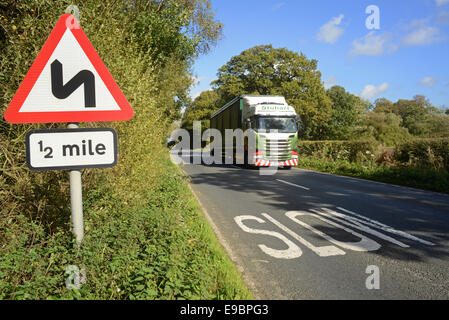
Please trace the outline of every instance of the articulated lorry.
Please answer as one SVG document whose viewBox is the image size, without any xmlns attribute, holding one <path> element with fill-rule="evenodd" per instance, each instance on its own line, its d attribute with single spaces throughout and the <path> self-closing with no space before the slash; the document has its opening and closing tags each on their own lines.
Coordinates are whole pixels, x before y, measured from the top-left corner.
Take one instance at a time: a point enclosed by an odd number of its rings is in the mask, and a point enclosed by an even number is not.
<svg viewBox="0 0 449 320">
<path fill-rule="evenodd" d="M 289 168 L 298 164 L 297 143 L 298 145 L 298 129 L 299 123 L 297 115 L 293 107 L 288 105 L 284 97 L 280 96 L 270 96 L 242 95 L 235 98 L 229 102 L 212 115 L 210 119 L 210 128 L 215 129 L 221 132 L 222 140 L 222 156 L 232 154 L 234 159 L 246 165 L 252 165 L 258 167 L 262 167 L 275 166 Z M 240 129 L 244 132 L 249 129 L 253 130 L 255 137 L 255 146 L 248 148 L 248 138 L 244 138 L 244 150 L 243 154 L 236 152 L 236 142 L 234 136 L 232 142 L 230 141 L 226 145 L 225 132 L 226 129 Z"/>
</svg>

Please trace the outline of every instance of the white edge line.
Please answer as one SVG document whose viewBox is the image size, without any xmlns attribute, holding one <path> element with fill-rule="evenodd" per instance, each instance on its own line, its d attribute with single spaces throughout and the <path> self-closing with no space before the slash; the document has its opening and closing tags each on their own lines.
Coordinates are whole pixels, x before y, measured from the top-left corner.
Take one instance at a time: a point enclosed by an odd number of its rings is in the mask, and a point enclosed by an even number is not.
<svg viewBox="0 0 449 320">
<path fill-rule="evenodd" d="M 393 184 L 385 182 L 378 181 L 343 175 L 342 174 L 338 174 L 326 172 L 324 172 L 308 169 L 297 167 L 292 167 L 292 168 L 300 171 L 304 171 L 323 175 L 327 175 L 334 176 L 334 177 L 347 179 L 354 180 L 360 182 L 373 183 L 400 189 L 408 189 L 415 192 L 420 193 L 426 193 L 435 195 L 439 195 L 445 197 L 449 197 L 449 195 L 445 193 L 423 189 L 421 189 L 417 187 L 413 187 L 405 186 L 397 184 Z"/>
<path fill-rule="evenodd" d="M 310 188 L 303 186 L 288 182 L 280 179 L 276 179 L 276 181 L 278 181 L 282 183 L 286 184 L 300 188 L 302 188 L 302 189 L 310 191 Z"/>
</svg>

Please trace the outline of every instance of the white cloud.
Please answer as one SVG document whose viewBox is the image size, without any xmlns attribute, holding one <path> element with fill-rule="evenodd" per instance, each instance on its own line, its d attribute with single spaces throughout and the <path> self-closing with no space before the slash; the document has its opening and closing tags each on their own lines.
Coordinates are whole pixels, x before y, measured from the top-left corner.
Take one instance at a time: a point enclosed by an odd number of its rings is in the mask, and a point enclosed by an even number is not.
<svg viewBox="0 0 449 320">
<path fill-rule="evenodd" d="M 424 87 L 432 88 L 436 85 L 439 80 L 438 78 L 435 78 L 428 76 L 420 80 L 419 83 L 422 86 L 426 86 Z"/>
<path fill-rule="evenodd" d="M 317 39 L 320 41 L 326 42 L 327 43 L 334 44 L 338 39 L 344 32 L 344 28 L 338 27 L 341 23 L 345 15 L 341 14 L 337 17 L 333 17 L 332 19 L 322 26 L 321 26 L 319 31 L 317 35 Z"/>
<path fill-rule="evenodd" d="M 323 82 L 324 87 L 326 90 L 329 89 L 337 84 L 338 80 L 338 78 L 334 77 L 330 77 L 326 79 Z"/>
<path fill-rule="evenodd" d="M 353 41 L 350 55 L 356 56 L 357 55 L 380 56 L 384 54 L 391 54 L 395 52 L 401 47 L 419 46 L 428 45 L 447 39 L 441 32 L 439 28 L 430 24 L 436 19 L 426 18 L 423 19 L 415 19 L 405 25 L 400 26 L 401 32 L 395 32 L 379 33 L 372 31 L 360 38 Z M 437 17 L 436 22 L 442 24 L 449 23 L 449 13 L 443 12 Z"/>
<path fill-rule="evenodd" d="M 277 10 L 284 6 L 286 3 L 284 2 L 278 2 L 280 3 L 275 3 L 277 4 L 273 5 L 272 9 L 275 10 Z"/>
<path fill-rule="evenodd" d="M 402 40 L 403 44 L 407 46 L 415 46 L 426 45 L 431 44 L 440 40 L 441 40 L 440 32 L 438 28 L 430 26 L 422 25 L 417 28 L 405 36 Z"/>
<path fill-rule="evenodd" d="M 365 86 L 361 93 L 358 95 L 363 99 L 370 100 L 375 97 L 379 96 L 380 94 L 384 92 L 388 89 L 389 85 L 387 82 L 386 82 L 376 87 L 375 85 L 370 84 Z"/>
<path fill-rule="evenodd" d="M 448 4 L 449 2 L 449 0 L 435 0 L 435 1 L 438 7 L 439 6 L 444 5 L 444 4 Z"/>
<path fill-rule="evenodd" d="M 391 42 L 391 34 L 387 33 L 382 34 L 378 34 L 374 31 L 368 32 L 368 34 L 361 38 L 357 39 L 352 42 L 352 49 L 350 52 L 351 55 L 360 55 L 379 56 L 385 53 L 391 54 L 397 50 L 397 46 Z"/>
</svg>

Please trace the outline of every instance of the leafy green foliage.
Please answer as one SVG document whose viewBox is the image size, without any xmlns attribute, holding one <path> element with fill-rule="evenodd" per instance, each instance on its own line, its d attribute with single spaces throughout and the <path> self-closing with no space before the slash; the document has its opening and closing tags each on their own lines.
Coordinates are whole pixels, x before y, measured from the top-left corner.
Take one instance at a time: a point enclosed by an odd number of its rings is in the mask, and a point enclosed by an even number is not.
<svg viewBox="0 0 449 320">
<path fill-rule="evenodd" d="M 402 99 L 398 100 L 395 104 L 398 113 L 402 118 L 404 123 L 404 127 L 408 128 L 409 132 L 414 135 L 419 135 L 424 133 L 423 123 L 425 120 L 429 108 L 431 107 L 429 103 L 422 97 L 417 96 L 414 100 L 406 100 Z"/>
<path fill-rule="evenodd" d="M 29 220 L 23 216 L 18 216 L 17 221 L 6 229 L 0 257 L 0 297 L 6 299 L 245 299 L 252 298 L 230 260 L 223 254 L 217 241 L 180 173 L 166 156 L 156 176 L 160 178 L 158 185 L 150 180 L 143 170 L 133 173 L 132 178 L 138 185 L 139 191 L 123 176 L 104 175 L 95 189 L 85 193 L 85 225 L 86 235 L 80 250 L 75 249 L 72 237 L 68 231 L 70 218 L 66 217 L 66 226 L 49 237 L 44 224 Z M 86 283 L 78 290 L 66 290 L 65 283 L 67 276 L 64 271 L 68 265 L 75 265 L 86 270 Z"/>
<path fill-rule="evenodd" d="M 402 121 L 401 117 L 393 113 L 371 112 L 365 115 L 362 120 L 364 124 L 355 130 L 355 136 L 366 139 L 373 138 L 387 146 L 393 146 L 397 143 L 403 142 L 412 137 L 409 133 L 407 128 L 402 127 Z"/>
<path fill-rule="evenodd" d="M 396 166 L 378 165 L 374 163 L 351 162 L 346 160 L 329 161 L 327 160 L 308 157 L 299 157 L 299 164 L 300 167 L 319 171 L 371 180 L 424 189 L 441 192 L 449 193 L 449 172 L 439 172 L 428 169 L 423 169 L 406 166 Z"/>
<path fill-rule="evenodd" d="M 378 149 L 378 143 L 371 141 L 331 141 L 300 141 L 298 144 L 298 154 L 301 156 L 311 157 L 319 159 L 326 159 L 330 161 L 343 160 L 351 162 L 364 161 L 372 161 L 374 156 Z"/>
<path fill-rule="evenodd" d="M 385 98 L 377 98 L 375 102 L 373 111 L 379 113 L 393 113 L 398 114 L 398 110 L 396 106 L 392 102 Z"/>
<path fill-rule="evenodd" d="M 332 139 L 349 139 L 356 126 L 360 123 L 361 116 L 367 108 L 367 104 L 358 97 L 348 92 L 341 86 L 334 86 L 328 90 L 327 93 L 332 102 L 332 116 L 327 126 L 327 138 Z"/>
<path fill-rule="evenodd" d="M 182 128 L 189 130 L 193 130 L 193 121 L 201 121 L 202 129 L 206 129 L 210 127 L 210 122 L 209 120 L 211 116 L 216 110 L 220 108 L 220 98 L 217 91 L 209 90 L 208 91 L 204 91 L 186 108 L 181 125 Z"/>
<path fill-rule="evenodd" d="M 414 167 L 430 169 L 437 171 L 444 171 L 449 172 L 449 138 L 440 138 L 438 139 L 414 139 L 397 145 L 395 150 L 394 157 L 397 161 Z"/>
<path fill-rule="evenodd" d="M 445 138 L 438 139 L 415 139 L 399 144 L 392 150 L 381 148 L 371 141 L 304 141 L 300 142 L 298 147 L 299 159 L 299 167 L 338 174 L 402 185 L 449 193 L 449 139 Z M 390 158 L 389 154 L 394 155 Z"/>
<path fill-rule="evenodd" d="M 445 137 L 449 136 L 449 116 L 442 110 L 435 108 L 424 96 L 416 95 L 413 100 L 409 100 L 401 99 L 394 103 L 391 102 L 386 99 L 376 99 L 374 111 L 376 113 L 392 113 L 400 117 L 402 121 L 400 125 L 408 130 L 413 136 L 422 137 Z"/>
<path fill-rule="evenodd" d="M 25 165 L 25 133 L 32 128 L 49 128 L 57 125 L 9 125 L 3 119 L 0 124 L 0 299 L 175 299 L 179 298 L 218 299 L 251 298 L 238 273 L 223 253 L 201 213 L 181 174 L 169 160 L 166 149 L 162 144 L 172 117 L 176 117 L 182 99 L 191 84 L 190 64 L 195 55 L 206 51 L 218 35 L 219 23 L 214 22 L 209 0 L 173 1 L 103 1 L 85 0 L 80 6 L 82 27 L 134 109 L 135 115 L 130 121 L 103 124 L 117 129 L 119 140 L 119 163 L 115 168 L 82 170 L 85 226 L 85 238 L 80 250 L 75 249 L 70 222 L 68 173 L 56 171 L 41 173 L 30 172 Z M 7 0 L 0 3 L 0 37 L 2 53 L 0 64 L 0 110 L 2 114 L 60 15 L 64 13 L 69 1 L 28 0 L 20 1 Z M 65 286 L 65 267 L 75 265 L 86 268 L 87 283 L 78 290 L 68 290 Z M 97 124 L 88 123 L 81 126 L 93 127 Z"/>
<path fill-rule="evenodd" d="M 425 123 L 426 131 L 428 132 L 426 136 L 435 138 L 440 137 L 449 137 L 449 114 L 445 114 L 441 111 L 437 111 L 429 115 L 428 116 Z"/>
<path fill-rule="evenodd" d="M 179 119 L 181 107 L 189 101 L 188 96 L 189 87 L 193 84 L 189 70 L 194 60 L 199 54 L 207 52 L 221 36 L 222 24 L 214 20 L 214 16 L 209 0 L 178 0 L 156 1 L 135 1 L 125 10 L 134 18 L 131 27 L 139 49 L 156 69 L 161 68 L 156 74 L 155 90 L 159 94 L 157 107 L 164 110 L 167 118 L 172 120 Z"/>
</svg>

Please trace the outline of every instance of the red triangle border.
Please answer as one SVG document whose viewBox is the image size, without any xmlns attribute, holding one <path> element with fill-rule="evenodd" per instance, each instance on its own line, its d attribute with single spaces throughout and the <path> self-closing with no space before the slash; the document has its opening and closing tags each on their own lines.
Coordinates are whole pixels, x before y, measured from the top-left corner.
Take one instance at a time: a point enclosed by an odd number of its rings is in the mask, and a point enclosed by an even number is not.
<svg viewBox="0 0 449 320">
<path fill-rule="evenodd" d="M 132 118 L 134 111 L 103 62 L 74 17 L 69 14 L 65 14 L 60 17 L 58 21 L 18 89 L 5 112 L 4 117 L 7 122 L 14 123 L 57 123 L 80 122 L 113 121 L 125 121 Z M 62 37 L 67 28 L 70 30 L 76 39 L 100 77 L 120 108 L 120 110 L 80 111 L 36 112 L 19 112 L 28 95 L 31 91 Z"/>
</svg>

